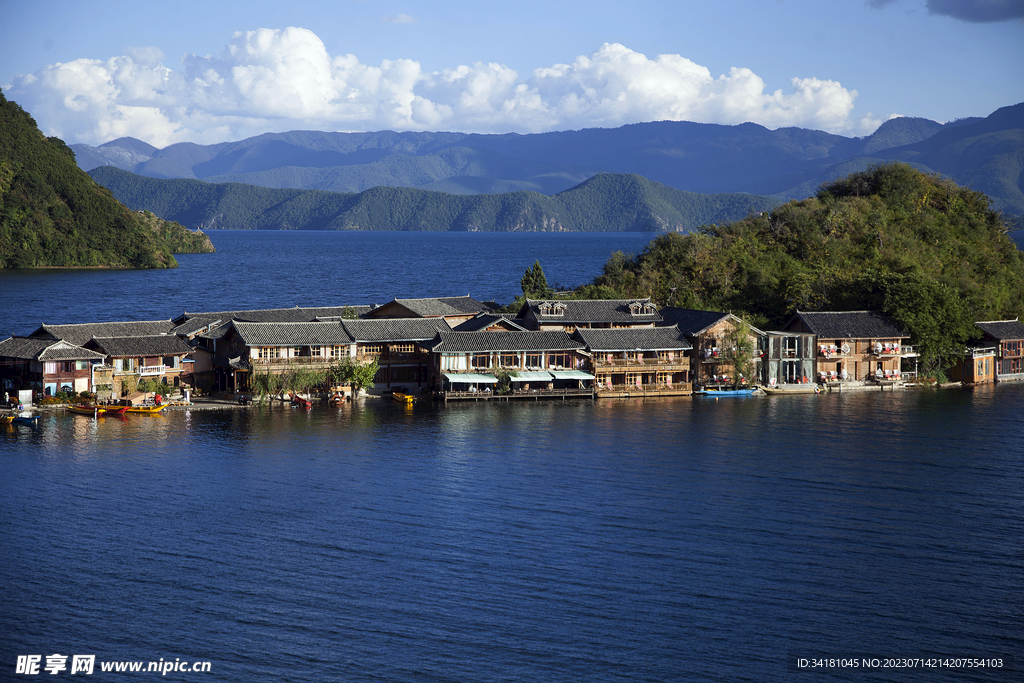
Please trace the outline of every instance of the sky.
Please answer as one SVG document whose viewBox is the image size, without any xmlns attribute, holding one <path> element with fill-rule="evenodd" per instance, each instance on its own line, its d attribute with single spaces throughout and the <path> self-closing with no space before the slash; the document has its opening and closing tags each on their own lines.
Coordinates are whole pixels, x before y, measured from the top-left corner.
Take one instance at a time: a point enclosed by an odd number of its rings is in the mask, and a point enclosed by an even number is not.
<svg viewBox="0 0 1024 683">
<path fill-rule="evenodd" d="M 794 126 L 854 137 L 867 135 L 893 116 L 922 117 L 942 122 L 989 113 L 1024 100 L 1024 0 L 586 0 L 517 0 L 501 4 L 474 0 L 305 0 L 297 3 L 221 0 L 163 2 L 108 0 L 0 0 L 0 89 L 32 115 L 45 134 L 95 146 L 128 135 L 161 148 L 180 141 L 210 144 L 289 130 L 360 131 L 394 130 L 524 134 L 666 120 L 727 124 L 753 122 L 771 129 Z"/>
</svg>

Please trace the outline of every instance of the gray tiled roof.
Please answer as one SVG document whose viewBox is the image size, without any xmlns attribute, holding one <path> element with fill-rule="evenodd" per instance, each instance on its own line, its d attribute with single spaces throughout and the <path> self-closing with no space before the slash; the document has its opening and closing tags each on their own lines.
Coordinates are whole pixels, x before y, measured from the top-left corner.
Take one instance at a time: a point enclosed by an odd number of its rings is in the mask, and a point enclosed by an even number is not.
<svg viewBox="0 0 1024 683">
<path fill-rule="evenodd" d="M 62 339 L 76 345 L 83 345 L 93 337 L 120 337 L 157 335 L 169 333 L 174 326 L 170 319 L 158 321 L 128 321 L 54 325 L 50 324 L 43 324 L 29 336 L 43 338 Z"/>
<path fill-rule="evenodd" d="M 580 328 L 576 330 L 574 336 L 582 341 L 589 350 L 597 352 L 612 351 L 655 350 L 687 350 L 692 348 L 691 344 L 683 339 L 679 330 L 675 325 L 668 327 L 622 329 L 592 329 Z"/>
<path fill-rule="evenodd" d="M 709 311 L 671 307 L 667 307 L 660 310 L 665 325 L 676 325 L 685 336 L 696 336 L 708 328 L 730 315 L 725 312 Z"/>
<path fill-rule="evenodd" d="M 341 323 L 354 341 L 375 343 L 394 342 L 425 341 L 431 339 L 440 332 L 450 332 L 451 328 L 443 318 L 384 318 L 374 319 L 342 320 Z"/>
<path fill-rule="evenodd" d="M 662 316 L 652 307 L 651 312 L 632 315 L 629 305 L 638 302 L 642 305 L 650 305 L 650 298 L 642 299 L 608 300 L 528 300 L 519 314 L 519 318 L 525 317 L 526 309 L 530 309 L 539 322 L 576 323 L 656 323 L 662 321 Z M 545 303 L 550 303 L 564 306 L 564 313 L 560 315 L 542 315 L 540 306 Z"/>
<path fill-rule="evenodd" d="M 100 361 L 104 359 L 103 355 L 62 340 L 45 339 L 15 336 L 0 342 L 0 357 L 14 358 L 26 360 L 45 361 L 95 360 Z"/>
<path fill-rule="evenodd" d="M 519 330 L 526 330 L 515 319 L 515 314 L 481 313 L 474 317 L 457 325 L 454 329 L 457 331 L 464 331 L 468 332 L 479 331 L 496 323 L 502 321 Z"/>
<path fill-rule="evenodd" d="M 492 305 L 478 301 L 469 296 L 451 297 L 412 299 L 394 299 L 392 303 L 401 305 L 416 315 L 423 317 L 435 317 L 473 314 L 492 310 Z M 389 304 L 385 304 L 382 308 Z"/>
<path fill-rule="evenodd" d="M 560 331 L 496 331 L 494 332 L 460 332 L 440 333 L 430 341 L 422 345 L 431 351 L 441 353 L 465 353 L 491 351 L 497 352 L 514 351 L 582 350 L 585 346 L 567 333 Z"/>
<path fill-rule="evenodd" d="M 338 322 L 246 322 L 236 321 L 231 324 L 244 344 L 249 347 L 272 346 L 327 346 L 352 344 L 353 339 L 344 327 Z"/>
<path fill-rule="evenodd" d="M 357 306 L 303 307 L 272 309 L 256 309 L 212 312 L 190 313 L 186 312 L 174 319 L 176 325 L 173 330 L 174 334 L 185 335 L 194 333 L 212 324 L 234 320 L 249 322 L 308 322 L 328 318 L 335 319 L 347 314 L 363 315 L 373 309 L 368 305 L 355 305 Z"/>
<path fill-rule="evenodd" d="M 1012 320 L 976 322 L 975 325 L 983 331 L 986 335 L 992 339 L 1001 341 L 1006 340 L 1024 340 L 1024 325 L 1017 319 Z"/>
<path fill-rule="evenodd" d="M 87 347 L 101 352 L 110 357 L 162 356 L 180 355 L 189 353 L 193 350 L 177 336 L 166 334 L 163 335 L 94 338 L 87 343 Z"/>
<path fill-rule="evenodd" d="M 890 318 L 876 311 L 812 312 L 802 312 L 798 311 L 796 315 L 804 324 L 808 330 L 820 338 L 829 339 L 908 338 L 909 334 L 899 328 Z"/>
</svg>

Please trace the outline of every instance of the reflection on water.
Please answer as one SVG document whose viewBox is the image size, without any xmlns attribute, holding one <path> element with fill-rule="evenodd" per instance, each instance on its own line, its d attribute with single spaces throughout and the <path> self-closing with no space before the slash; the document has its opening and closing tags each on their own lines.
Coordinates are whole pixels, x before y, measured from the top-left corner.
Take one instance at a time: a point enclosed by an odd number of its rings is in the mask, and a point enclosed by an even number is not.
<svg viewBox="0 0 1024 683">
<path fill-rule="evenodd" d="M 787 680 L 785 653 L 795 650 L 915 654 L 1020 653 L 1019 615 L 1024 607 L 1024 568 L 1015 539 L 1024 536 L 1024 385 L 973 390 L 735 398 L 414 405 L 377 401 L 300 410 L 278 405 L 246 409 L 167 411 L 162 418 L 46 415 L 39 430 L 0 431 L 0 474 L 8 487 L 0 506 L 0 541 L 9 556 L 0 567 L 0 660 L 28 652 L 81 651 L 109 659 L 181 656 L 214 661 L 214 680 Z M 899 680 L 987 680 L 982 672 L 909 672 Z"/>
</svg>

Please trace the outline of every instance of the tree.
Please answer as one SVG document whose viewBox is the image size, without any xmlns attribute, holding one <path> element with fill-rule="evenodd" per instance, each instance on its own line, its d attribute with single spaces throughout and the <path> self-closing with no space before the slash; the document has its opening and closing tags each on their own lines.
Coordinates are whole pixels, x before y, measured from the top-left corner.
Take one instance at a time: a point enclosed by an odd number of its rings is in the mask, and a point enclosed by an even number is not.
<svg viewBox="0 0 1024 683">
<path fill-rule="evenodd" d="M 724 359 L 733 366 L 733 385 L 737 388 L 742 384 L 748 384 L 753 381 L 756 370 L 755 354 L 757 350 L 756 341 L 749 326 L 745 321 L 741 320 L 736 324 L 725 334 L 723 342 L 724 352 Z"/>
<path fill-rule="evenodd" d="M 333 384 L 341 385 L 348 384 L 356 391 L 368 388 L 372 386 L 379 369 L 379 363 L 377 359 L 367 363 L 362 363 L 350 357 L 346 356 L 330 369 L 330 376 Z"/>
<path fill-rule="evenodd" d="M 525 298 L 548 298 L 553 292 L 548 285 L 546 277 L 538 259 L 531 268 L 527 268 L 521 281 L 521 286 Z"/>
</svg>

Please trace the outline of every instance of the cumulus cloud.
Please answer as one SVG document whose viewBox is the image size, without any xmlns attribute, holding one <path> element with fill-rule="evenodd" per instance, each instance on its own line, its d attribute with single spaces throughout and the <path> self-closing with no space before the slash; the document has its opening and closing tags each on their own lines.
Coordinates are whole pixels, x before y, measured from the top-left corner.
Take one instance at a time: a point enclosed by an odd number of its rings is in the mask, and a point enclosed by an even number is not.
<svg viewBox="0 0 1024 683">
<path fill-rule="evenodd" d="M 810 76 L 792 77 L 788 89 L 772 89 L 749 68 L 735 68 L 715 78 L 707 68 L 679 55 L 646 56 L 619 44 L 607 44 L 568 63 L 539 68 L 525 77 L 503 64 L 481 62 L 425 73 L 418 62 L 408 59 L 383 60 L 379 66 L 364 64 L 353 54 L 330 56 L 321 40 L 310 30 L 293 28 L 237 32 L 218 56 L 184 55 L 182 72 L 161 65 L 162 54 L 154 48 L 131 48 L 125 56 L 50 65 L 5 87 L 6 95 L 31 112 L 45 132 L 72 142 L 99 144 L 121 136 L 134 136 L 161 147 L 179 141 L 207 143 L 238 139 L 266 132 L 299 129 L 338 130 L 455 130 L 467 132 L 536 132 L 587 127 L 608 127 L 651 120 L 681 120 L 730 124 L 752 121 L 770 127 L 799 126 L 857 135 L 869 133 L 881 122 L 874 115 L 851 119 L 856 93 L 831 80 Z"/>
</svg>

